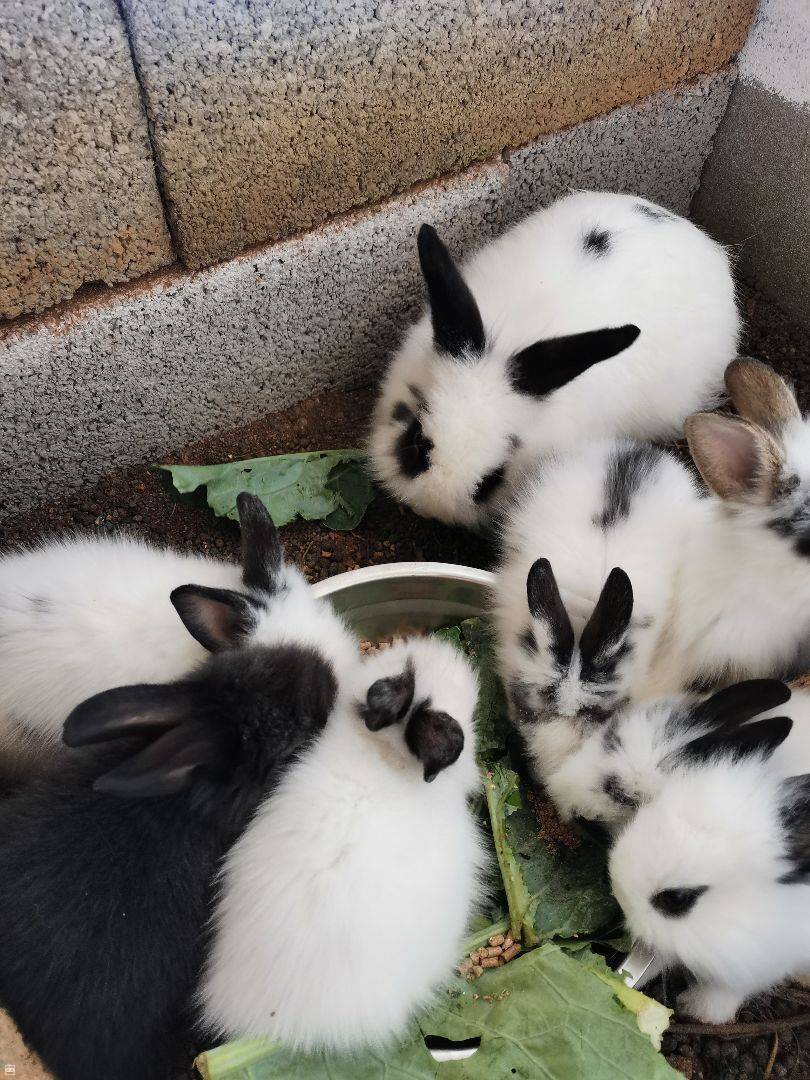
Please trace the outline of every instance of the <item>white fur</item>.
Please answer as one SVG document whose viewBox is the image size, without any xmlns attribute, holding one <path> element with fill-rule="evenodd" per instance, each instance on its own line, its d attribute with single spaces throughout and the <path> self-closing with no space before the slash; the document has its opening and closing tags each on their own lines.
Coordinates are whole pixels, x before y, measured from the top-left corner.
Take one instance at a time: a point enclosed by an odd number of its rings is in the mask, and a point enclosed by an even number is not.
<svg viewBox="0 0 810 1080">
<path fill-rule="evenodd" d="M 188 633 L 169 599 L 172 589 L 187 583 L 242 591 L 240 566 L 154 547 L 130 538 L 88 538 L 74 537 L 0 558 L 0 750 L 49 752 L 59 743 L 64 720 L 75 706 L 96 693 L 119 685 L 168 682 L 184 675 L 205 659 L 207 651 Z M 356 643 L 329 605 L 316 601 L 305 579 L 292 567 L 284 566 L 280 582 L 283 586 L 258 618 L 252 639 L 265 644 L 285 640 L 314 645 L 332 662 L 338 676 L 356 654 Z"/>
<path fill-rule="evenodd" d="M 730 1020 L 745 1000 L 792 975 L 810 970 L 810 884 L 780 884 L 779 879 L 788 868 L 780 819 L 780 769 L 756 759 L 733 764 L 720 761 L 671 776 L 650 804 L 642 807 L 617 838 L 610 856 L 611 883 L 632 934 L 651 948 L 668 965 L 682 963 L 696 976 L 697 984 L 678 1002 L 682 1010 L 710 1023 Z M 691 911 L 679 918 L 659 914 L 649 899 L 662 889 L 708 886 Z"/>
<path fill-rule="evenodd" d="M 655 207 L 634 195 L 576 191 L 533 214 L 463 263 L 463 275 L 479 306 L 487 339 L 484 356 L 460 362 L 436 351 L 427 313 L 409 330 L 385 377 L 374 418 L 370 452 L 379 479 L 400 499 L 424 515 L 468 526 L 484 521 L 499 500 L 477 507 L 471 498 L 481 477 L 502 464 L 508 466 L 504 495 L 535 456 L 568 447 L 587 436 L 667 437 L 677 435 L 687 414 L 717 401 L 726 364 L 735 354 L 740 325 L 727 252 L 694 225 L 675 215 L 652 221 L 635 208 L 640 204 Z M 634 344 L 616 357 L 599 363 L 542 400 L 518 394 L 508 380 L 507 365 L 512 354 L 541 339 L 627 324 L 637 325 L 642 332 Z M 430 470 L 411 480 L 400 473 L 394 449 L 403 424 L 391 418 L 393 409 L 402 401 L 422 417 L 424 434 L 433 441 Z M 583 251 L 583 237 L 595 227 L 611 234 L 611 251 L 599 258 Z M 425 398 L 429 409 L 423 415 L 412 388 Z"/>
<path fill-rule="evenodd" d="M 200 996 L 205 1021 L 224 1036 L 268 1036 L 300 1048 L 337 1047 L 382 1042 L 397 1034 L 414 1008 L 424 1004 L 458 959 L 484 859 L 479 833 L 467 807 L 467 797 L 480 783 L 474 757 L 473 717 L 478 683 L 465 658 L 451 645 L 427 639 L 403 641 L 363 662 L 351 684 L 342 686 L 339 702 L 318 742 L 286 776 L 230 853 L 223 870 L 221 896 L 213 919 L 214 942 Z M 454 716 L 465 732 L 463 755 L 428 784 L 423 780 L 423 769 L 404 744 L 402 723 L 372 734 L 357 712 L 372 681 L 402 672 L 409 656 L 415 665 L 415 704 L 429 697 L 433 707 Z"/>
</svg>

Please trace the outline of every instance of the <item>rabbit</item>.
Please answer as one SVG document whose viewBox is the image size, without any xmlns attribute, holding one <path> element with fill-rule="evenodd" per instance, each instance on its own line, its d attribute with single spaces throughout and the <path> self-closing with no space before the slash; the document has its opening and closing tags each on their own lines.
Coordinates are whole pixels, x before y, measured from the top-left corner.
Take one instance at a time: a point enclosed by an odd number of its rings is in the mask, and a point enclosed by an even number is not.
<svg viewBox="0 0 810 1080">
<path fill-rule="evenodd" d="M 590 437 L 677 437 L 687 415 L 719 401 L 724 367 L 736 353 L 740 324 L 727 251 L 687 220 L 634 195 L 581 191 L 571 193 L 526 218 L 458 267 L 432 226 L 422 225 L 417 248 L 431 308 L 409 329 L 385 376 L 373 417 L 369 448 L 374 471 L 382 484 L 419 514 L 472 528 L 487 523 L 536 457 L 577 445 L 586 431 Z"/>
<path fill-rule="evenodd" d="M 649 803 L 643 804 L 619 833 L 608 856 L 612 888 L 624 912 L 629 931 L 658 955 L 667 967 L 684 966 L 697 981 L 678 999 L 678 1010 L 708 1023 L 729 1022 L 747 999 L 792 976 L 801 976 L 810 970 L 810 782 L 810 758 L 794 756 L 792 777 L 771 763 L 775 750 L 790 732 L 790 719 L 777 717 L 753 726 L 760 728 L 760 749 L 751 738 L 746 755 L 719 752 L 709 739 L 702 765 L 674 771 Z"/>
<path fill-rule="evenodd" d="M 386 1043 L 401 1031 L 413 1009 L 424 1004 L 457 962 L 485 862 L 484 848 L 466 799 L 480 784 L 474 750 L 473 716 L 478 692 L 477 679 L 464 655 L 452 645 L 432 639 L 407 639 L 365 660 L 342 707 L 338 705 L 321 737 L 290 771 L 228 855 L 221 877 L 220 895 L 212 923 L 213 942 L 198 999 L 204 1023 L 218 1037 L 265 1036 L 303 1050 Z"/>
<path fill-rule="evenodd" d="M 602 824 L 612 831 L 617 830 L 644 804 L 651 800 L 675 770 L 685 770 L 693 761 L 700 767 L 709 748 L 715 753 L 744 754 L 752 741 L 759 748 L 763 729 L 772 730 L 771 718 L 785 712 L 794 723 L 790 737 L 775 750 L 774 761 L 786 777 L 792 774 L 796 755 L 810 762 L 810 692 L 793 691 L 781 681 L 762 679 L 742 682 L 723 689 L 702 700 L 692 695 L 682 695 L 622 709 L 588 733 L 579 747 L 545 778 L 546 789 L 564 820 L 577 818 Z M 748 723 L 754 717 L 761 718 L 755 723 Z"/>
<path fill-rule="evenodd" d="M 174 602 L 198 637 L 216 650 L 201 666 L 180 680 L 108 689 L 75 707 L 64 724 L 64 741 L 74 749 L 53 776 L 35 779 L 0 804 L 0 999 L 30 1046 L 61 1080 L 166 1080 L 192 1012 L 189 1004 L 199 979 L 216 874 L 224 854 L 295 761 L 321 733 L 339 694 L 338 672 L 329 651 L 320 647 L 312 609 L 296 621 L 297 579 L 282 565 L 275 532 L 268 529 L 267 560 L 245 564 L 251 591 L 240 592 L 186 585 Z M 274 615 L 283 625 L 269 630 L 267 615 L 277 606 L 287 609 Z M 326 638 L 335 633 L 334 616 L 325 604 Z"/>
<path fill-rule="evenodd" d="M 556 622 L 576 637 L 591 613 L 610 565 L 625 572 L 631 584 L 633 611 L 623 638 L 623 655 L 614 674 L 620 682 L 606 706 L 613 712 L 626 700 L 636 704 L 681 693 L 693 687 L 718 686 L 746 678 L 795 675 L 807 668 L 810 631 L 810 503 L 810 430 L 785 382 L 757 360 L 739 359 L 728 365 L 725 383 L 742 418 L 701 413 L 687 419 L 686 432 L 694 460 L 711 493 L 707 498 L 689 468 L 665 448 L 626 440 L 601 440 L 542 461 L 516 492 L 501 525 L 502 560 L 496 574 L 492 603 L 502 672 L 516 717 L 535 745 L 535 765 L 541 779 L 558 768 L 563 754 L 578 748 L 586 728 L 571 698 L 548 705 L 557 681 L 589 699 L 580 678 L 576 651 L 555 657 L 547 628 Z M 540 555 L 553 575 L 556 615 L 535 589 L 534 611 L 526 582 Z M 546 761 L 539 761 L 552 730 L 559 736 L 559 750 Z"/>
<path fill-rule="evenodd" d="M 356 647 L 341 622 L 313 600 L 304 577 L 293 567 L 283 563 L 277 532 L 264 506 L 256 496 L 243 492 L 237 499 L 242 530 L 242 566 L 162 549 L 129 538 L 70 538 L 0 558 L 0 767 L 9 782 L 47 770 L 59 749 L 63 718 L 86 697 L 117 685 L 141 682 L 168 682 L 180 677 L 206 658 L 208 650 L 232 643 L 230 639 L 282 640 L 289 631 L 294 641 L 310 618 L 312 643 L 328 652 L 334 647 L 339 668 Z M 249 606 L 241 617 L 225 602 L 221 624 L 195 625 L 194 606 L 197 597 L 244 590 L 266 597 L 271 572 L 279 582 L 270 603 Z"/>
</svg>

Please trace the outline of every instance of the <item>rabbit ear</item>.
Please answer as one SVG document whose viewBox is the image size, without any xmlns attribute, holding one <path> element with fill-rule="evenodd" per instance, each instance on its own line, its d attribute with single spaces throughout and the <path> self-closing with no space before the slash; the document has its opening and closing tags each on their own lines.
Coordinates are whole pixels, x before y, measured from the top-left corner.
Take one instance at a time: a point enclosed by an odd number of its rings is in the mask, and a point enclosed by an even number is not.
<svg viewBox="0 0 810 1080">
<path fill-rule="evenodd" d="M 532 618 L 541 620 L 546 623 L 551 640 L 551 647 L 557 662 L 563 668 L 570 662 L 574 646 L 574 634 L 570 619 L 564 605 L 549 561 L 542 557 L 532 565 L 527 578 L 527 596 L 529 610 Z"/>
<path fill-rule="evenodd" d="M 257 496 L 243 491 L 236 497 L 241 530 L 243 580 L 245 587 L 271 594 L 276 591 L 278 578 L 283 562 L 283 553 L 278 531 L 267 509 Z"/>
<path fill-rule="evenodd" d="M 801 413 L 793 393 L 788 385 L 770 366 L 752 358 L 745 357 L 732 361 L 725 370 L 725 383 L 732 401 L 740 415 L 778 436 L 786 424 L 793 420 L 801 420 Z"/>
<path fill-rule="evenodd" d="M 593 365 L 613 357 L 628 348 L 638 338 L 640 331 L 638 327 L 630 324 L 619 327 L 602 329 L 539 341 L 523 349 L 512 357 L 510 363 L 510 378 L 513 386 L 520 393 L 541 398 L 570 382 Z"/>
<path fill-rule="evenodd" d="M 408 721 L 405 732 L 405 742 L 416 758 L 424 765 L 424 781 L 430 782 L 444 769 L 453 764 L 459 758 L 464 746 L 464 733 L 457 721 L 446 713 L 432 710 L 425 704 L 415 710 Z"/>
<path fill-rule="evenodd" d="M 610 573 L 589 619 L 580 637 L 580 652 L 584 663 L 592 663 L 620 642 L 630 623 L 633 607 L 633 594 L 632 585 L 628 576 L 621 568 L 615 567 Z"/>
<path fill-rule="evenodd" d="M 714 727 L 738 726 L 760 714 L 784 704 L 791 698 L 791 689 L 786 683 L 773 679 L 752 679 L 735 684 L 719 691 L 695 707 L 691 712 L 689 718 L 690 723 L 696 725 L 710 725 Z"/>
<path fill-rule="evenodd" d="M 365 705 L 360 707 L 360 713 L 370 731 L 376 732 L 402 720 L 411 706 L 413 700 L 415 683 L 414 665 L 409 661 L 401 675 L 377 679 L 369 688 Z"/>
<path fill-rule="evenodd" d="M 719 755 L 729 755 L 736 759 L 756 754 L 768 759 L 790 733 L 793 723 L 789 717 L 771 717 L 765 719 L 733 727 L 727 726 L 708 733 L 688 743 L 679 753 L 679 757 L 694 761 L 699 761 Z"/>
<path fill-rule="evenodd" d="M 207 650 L 215 652 L 236 646 L 250 633 L 254 625 L 258 605 L 251 597 L 235 591 L 194 585 L 185 585 L 174 589 L 170 595 L 171 601 L 189 633 Z"/>
<path fill-rule="evenodd" d="M 485 345 L 485 335 L 479 308 L 470 290 L 435 229 L 426 223 L 419 230 L 417 243 L 420 263 L 428 291 L 435 345 L 437 349 L 460 359 L 465 352 L 482 353 Z"/>
<path fill-rule="evenodd" d="M 63 741 L 71 748 L 144 733 L 156 732 L 173 727 L 186 717 L 192 705 L 192 692 L 185 683 L 162 685 L 142 684 L 112 689 L 97 694 L 78 705 L 70 714 L 64 724 Z"/>
<path fill-rule="evenodd" d="M 769 503 L 782 463 L 782 454 L 776 442 L 766 431 L 743 420 L 714 413 L 695 413 L 686 420 L 684 430 L 694 462 L 707 485 L 722 498 L 758 504 Z"/>
<path fill-rule="evenodd" d="M 163 797 L 176 794 L 189 786 L 196 770 L 201 767 L 219 771 L 223 766 L 223 750 L 221 736 L 216 736 L 211 725 L 199 720 L 187 720 L 160 737 L 144 749 L 96 780 L 93 785 L 95 791 L 127 798 Z"/>
</svg>

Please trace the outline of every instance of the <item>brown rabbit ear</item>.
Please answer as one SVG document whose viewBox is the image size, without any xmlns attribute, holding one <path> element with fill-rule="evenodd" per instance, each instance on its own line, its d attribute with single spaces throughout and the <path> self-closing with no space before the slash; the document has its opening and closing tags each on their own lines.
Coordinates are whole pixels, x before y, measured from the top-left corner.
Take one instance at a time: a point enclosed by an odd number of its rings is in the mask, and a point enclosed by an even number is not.
<svg viewBox="0 0 810 1080">
<path fill-rule="evenodd" d="M 771 500 L 775 483 L 779 475 L 783 459 L 779 446 L 767 431 L 745 420 L 713 413 L 697 413 L 686 419 L 684 430 L 694 462 L 706 484 L 721 498 L 751 504 L 765 505 Z"/>
<path fill-rule="evenodd" d="M 729 364 L 725 373 L 725 383 L 732 401 L 740 415 L 777 436 L 790 421 L 801 419 L 801 414 L 793 392 L 786 382 L 768 365 L 752 358 L 739 358 Z"/>
</svg>

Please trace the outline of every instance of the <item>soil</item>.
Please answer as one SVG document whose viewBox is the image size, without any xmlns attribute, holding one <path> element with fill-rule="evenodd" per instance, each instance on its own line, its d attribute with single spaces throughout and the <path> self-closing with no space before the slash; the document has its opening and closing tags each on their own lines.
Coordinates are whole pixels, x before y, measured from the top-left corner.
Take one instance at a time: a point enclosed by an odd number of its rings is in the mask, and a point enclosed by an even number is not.
<svg viewBox="0 0 810 1080">
<path fill-rule="evenodd" d="M 155 542 L 236 560 L 240 534 L 233 523 L 215 518 L 200 496 L 179 498 L 173 494 L 166 474 L 147 464 L 116 472 L 90 487 L 6 520 L 0 528 L 0 550 L 70 530 L 110 533 L 125 530 Z M 283 539 L 288 556 L 314 581 L 360 566 L 406 560 L 437 560 L 490 568 L 496 556 L 492 539 L 427 521 L 379 493 L 359 527 L 350 533 L 332 532 L 319 523 L 295 522 L 284 528 Z M 766 1022 L 774 1029 L 765 1034 L 723 1036 L 674 1030 L 665 1036 L 663 1048 L 672 1065 L 691 1080 L 733 1080 L 758 1077 L 803 1080 L 810 1076 L 810 1025 L 784 1026 L 780 1021 L 810 1011 L 810 996 L 802 1005 L 788 990 L 763 997 L 741 1013 L 738 1022 Z M 374 391 L 369 390 L 323 393 L 283 412 L 272 414 L 245 426 L 211 436 L 166 456 L 165 463 L 210 464 L 278 453 L 360 446 L 365 434 Z M 810 409 L 810 335 L 761 295 L 749 291 L 742 296 L 749 326 L 742 352 L 766 360 L 794 383 L 801 406 Z M 675 991 L 660 985 L 650 990 L 666 999 Z M 184 1066 L 176 1076 L 194 1076 Z"/>
</svg>

